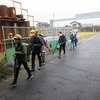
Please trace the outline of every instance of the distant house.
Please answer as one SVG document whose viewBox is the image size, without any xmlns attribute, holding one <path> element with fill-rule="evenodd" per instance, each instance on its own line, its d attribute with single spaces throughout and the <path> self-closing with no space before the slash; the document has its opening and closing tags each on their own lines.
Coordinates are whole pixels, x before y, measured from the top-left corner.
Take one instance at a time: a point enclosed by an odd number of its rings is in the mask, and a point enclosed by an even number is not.
<svg viewBox="0 0 100 100">
<path fill-rule="evenodd" d="M 46 22 L 38 22 L 37 27 L 38 25 L 39 31 L 39 33 L 41 33 L 45 35 L 46 37 L 48 35 L 50 30 L 48 29 L 50 25 Z"/>
<path fill-rule="evenodd" d="M 73 30 L 78 31 L 80 30 L 81 25 L 82 24 L 76 21 L 74 21 L 70 23 L 70 24 L 73 29 Z"/>
<path fill-rule="evenodd" d="M 38 25 L 46 28 L 50 26 L 49 25 L 47 22 L 39 22 Z"/>
<path fill-rule="evenodd" d="M 70 23 L 70 24 L 73 29 L 77 29 L 77 28 L 81 27 L 81 23 L 77 22 L 78 21 L 74 21 Z"/>
</svg>

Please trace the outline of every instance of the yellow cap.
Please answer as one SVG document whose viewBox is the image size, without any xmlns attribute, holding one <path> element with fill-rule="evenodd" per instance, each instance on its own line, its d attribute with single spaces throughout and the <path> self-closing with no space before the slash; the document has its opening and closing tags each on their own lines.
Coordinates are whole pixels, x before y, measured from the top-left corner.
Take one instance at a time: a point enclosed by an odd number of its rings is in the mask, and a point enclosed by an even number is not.
<svg viewBox="0 0 100 100">
<path fill-rule="evenodd" d="M 31 30 L 30 33 L 36 33 L 36 30 Z"/>
<path fill-rule="evenodd" d="M 33 36 L 36 32 L 36 30 L 31 30 L 30 32 L 30 36 Z"/>
<path fill-rule="evenodd" d="M 45 35 L 41 33 L 40 35 L 43 36 Z"/>
<path fill-rule="evenodd" d="M 19 34 L 14 34 L 16 35 L 12 38 L 15 39 L 22 39 L 22 36 Z"/>
</svg>

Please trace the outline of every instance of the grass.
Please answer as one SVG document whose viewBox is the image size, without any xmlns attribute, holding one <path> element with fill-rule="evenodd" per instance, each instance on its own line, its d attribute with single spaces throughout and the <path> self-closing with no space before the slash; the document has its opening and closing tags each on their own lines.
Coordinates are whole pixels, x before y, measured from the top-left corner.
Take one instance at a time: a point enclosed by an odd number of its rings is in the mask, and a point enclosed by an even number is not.
<svg viewBox="0 0 100 100">
<path fill-rule="evenodd" d="M 0 58 L 0 82 L 1 82 L 7 78 L 8 76 L 12 75 L 13 71 L 10 67 L 7 66 L 7 63 L 5 57 L 1 57 L 3 58 Z"/>
<path fill-rule="evenodd" d="M 83 39 L 88 38 L 97 34 L 99 34 L 99 32 L 80 32 L 78 33 L 79 37 L 79 40 Z"/>
</svg>

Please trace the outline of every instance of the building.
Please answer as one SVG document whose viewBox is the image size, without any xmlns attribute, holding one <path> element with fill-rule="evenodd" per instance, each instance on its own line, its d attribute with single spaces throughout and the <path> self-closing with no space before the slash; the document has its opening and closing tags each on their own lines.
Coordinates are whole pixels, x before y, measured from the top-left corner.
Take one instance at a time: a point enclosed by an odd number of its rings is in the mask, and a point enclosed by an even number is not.
<svg viewBox="0 0 100 100">
<path fill-rule="evenodd" d="M 78 31 L 80 31 L 81 23 L 77 22 L 78 21 L 74 21 L 70 23 L 71 26 L 73 30 Z"/>
<path fill-rule="evenodd" d="M 47 22 L 39 22 L 38 24 L 41 28 L 41 26 L 46 28 L 50 26 L 49 25 Z"/>
</svg>

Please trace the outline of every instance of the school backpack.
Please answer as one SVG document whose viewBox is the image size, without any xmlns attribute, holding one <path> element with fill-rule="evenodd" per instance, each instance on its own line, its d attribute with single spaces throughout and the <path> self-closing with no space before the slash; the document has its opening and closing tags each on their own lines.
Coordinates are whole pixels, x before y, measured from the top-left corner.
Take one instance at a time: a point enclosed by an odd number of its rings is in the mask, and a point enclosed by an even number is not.
<svg viewBox="0 0 100 100">
<path fill-rule="evenodd" d="M 27 57 L 27 61 L 31 60 L 30 59 L 31 52 L 31 48 L 29 44 L 27 43 L 22 43 L 22 45 L 26 46 L 27 50 L 27 55 L 26 53 Z"/>
</svg>

